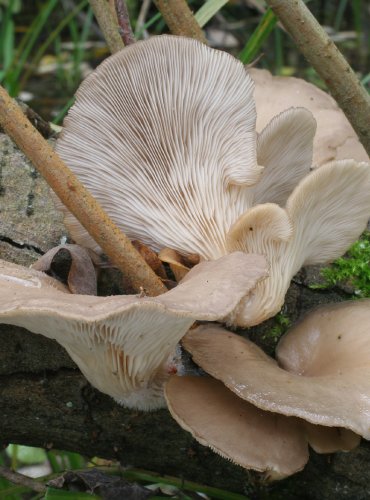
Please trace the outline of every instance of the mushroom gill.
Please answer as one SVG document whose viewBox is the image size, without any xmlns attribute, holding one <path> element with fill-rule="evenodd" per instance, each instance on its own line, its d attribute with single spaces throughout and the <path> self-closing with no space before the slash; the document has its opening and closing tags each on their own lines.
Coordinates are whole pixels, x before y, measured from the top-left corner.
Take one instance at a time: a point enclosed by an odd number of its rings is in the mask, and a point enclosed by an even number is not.
<svg viewBox="0 0 370 500">
<path fill-rule="evenodd" d="M 73 295 L 55 280 L 35 270 L 0 261 L 0 322 L 24 327 L 33 332 L 54 339 L 64 347 L 92 385 L 111 396 L 125 406 L 143 409 L 152 409 L 164 406 L 162 384 L 176 364 L 176 345 L 196 319 L 211 321 L 217 320 L 232 311 L 242 299 L 246 289 L 251 289 L 267 274 L 266 263 L 264 257 L 237 252 L 212 262 L 204 262 L 194 267 L 177 287 L 158 297 L 121 296 L 99 297 L 88 295 Z"/>
</svg>

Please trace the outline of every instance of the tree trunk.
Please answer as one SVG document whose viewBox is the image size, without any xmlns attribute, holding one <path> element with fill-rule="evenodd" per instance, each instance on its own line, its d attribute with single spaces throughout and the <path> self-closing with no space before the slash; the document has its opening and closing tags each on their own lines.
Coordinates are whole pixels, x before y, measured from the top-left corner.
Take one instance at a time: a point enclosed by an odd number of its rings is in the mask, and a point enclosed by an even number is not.
<svg viewBox="0 0 370 500">
<path fill-rule="evenodd" d="M 320 456 L 311 451 L 311 459 L 304 471 L 272 485 L 265 484 L 262 477 L 255 473 L 249 473 L 225 460 L 199 444 L 177 425 L 166 410 L 145 413 L 124 409 L 111 399 L 91 387 L 65 352 L 57 343 L 12 326 L 0 325 L 0 441 L 4 446 L 11 442 L 35 446 L 75 451 L 87 456 L 119 460 L 124 465 L 131 465 L 247 494 L 254 498 L 309 499 L 365 499 L 370 497 L 370 446 L 366 441 L 354 452 Z M 0 134 L 0 258 L 28 266 L 48 249 L 57 245 L 66 233 L 59 214 L 55 211 L 47 186 L 6 136 Z M 345 291 L 313 291 L 307 285 L 320 279 L 317 269 L 306 269 L 297 276 L 289 291 L 284 312 L 293 321 L 305 311 L 320 303 L 342 300 Z M 276 320 L 271 320 L 248 331 L 248 335 L 271 353 L 274 342 L 270 329 L 277 326 Z"/>
</svg>

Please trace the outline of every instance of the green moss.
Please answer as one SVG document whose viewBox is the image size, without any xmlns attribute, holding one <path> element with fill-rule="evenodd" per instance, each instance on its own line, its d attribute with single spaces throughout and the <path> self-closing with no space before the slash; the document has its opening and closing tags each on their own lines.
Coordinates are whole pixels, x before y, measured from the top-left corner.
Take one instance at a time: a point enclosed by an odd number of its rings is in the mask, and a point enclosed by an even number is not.
<svg viewBox="0 0 370 500">
<path fill-rule="evenodd" d="M 340 285 L 346 285 L 350 290 L 354 297 L 370 297 L 370 232 L 366 231 L 357 242 L 354 243 L 345 256 L 338 259 L 329 267 L 322 270 L 321 273 L 326 282 L 322 285 L 313 286 L 316 288 L 327 288 Z"/>
<path fill-rule="evenodd" d="M 288 329 L 291 324 L 291 321 L 289 317 L 283 313 L 279 313 L 273 318 L 274 322 L 272 327 L 262 335 L 262 339 L 266 341 L 267 340 L 272 340 L 275 344 L 279 340 L 283 333 Z"/>
</svg>

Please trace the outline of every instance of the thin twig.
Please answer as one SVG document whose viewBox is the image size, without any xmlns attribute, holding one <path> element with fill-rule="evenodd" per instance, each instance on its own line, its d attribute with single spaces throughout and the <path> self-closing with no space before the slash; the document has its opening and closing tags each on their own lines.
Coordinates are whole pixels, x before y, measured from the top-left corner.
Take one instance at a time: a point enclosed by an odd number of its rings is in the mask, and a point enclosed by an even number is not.
<svg viewBox="0 0 370 500">
<path fill-rule="evenodd" d="M 134 34 L 131 26 L 128 9 L 125 0 L 115 0 L 115 8 L 120 29 L 120 34 L 122 39 L 125 46 L 133 44 L 135 40 Z"/>
<path fill-rule="evenodd" d="M 302 0 L 265 0 L 285 27 L 302 53 L 325 82 L 333 96 L 341 107 L 358 135 L 368 154 L 370 157 L 370 96 L 366 91 L 348 63 L 332 41 L 305 5 Z"/>
<path fill-rule="evenodd" d="M 143 288 L 149 295 L 157 295 L 165 292 L 166 288 L 158 277 L 132 245 L 130 241 L 117 227 L 102 209 L 98 203 L 65 164 L 24 115 L 18 105 L 0 85 L 0 124 L 9 136 L 31 161 L 63 203 L 85 228 L 92 237 L 131 283 L 132 287 L 139 293 Z"/>
<path fill-rule="evenodd" d="M 187 0 L 153 0 L 157 8 L 161 13 L 172 34 L 196 39 L 206 44 L 207 42 L 204 33 L 197 22 L 186 1 Z"/>
<path fill-rule="evenodd" d="M 0 476 L 6 479 L 12 483 L 28 488 L 38 493 L 45 493 L 46 489 L 45 485 L 37 481 L 22 474 L 13 471 L 3 466 L 0 466 Z"/>
<path fill-rule="evenodd" d="M 106 0 L 89 0 L 95 16 L 98 22 L 99 26 L 103 33 L 105 39 L 108 45 L 109 49 L 112 54 L 121 50 L 124 46 L 122 39 L 119 32 L 119 27 L 109 4 Z"/>
</svg>

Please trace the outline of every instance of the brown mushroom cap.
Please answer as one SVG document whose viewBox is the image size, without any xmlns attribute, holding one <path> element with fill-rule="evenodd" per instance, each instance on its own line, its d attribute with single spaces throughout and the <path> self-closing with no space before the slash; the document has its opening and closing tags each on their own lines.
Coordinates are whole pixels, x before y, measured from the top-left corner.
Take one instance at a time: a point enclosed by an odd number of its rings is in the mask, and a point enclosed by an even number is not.
<svg viewBox="0 0 370 500">
<path fill-rule="evenodd" d="M 316 453 L 327 454 L 339 451 L 350 451 L 357 447 L 360 443 L 362 437 L 347 429 L 336 427 L 327 427 L 311 424 L 302 420 L 306 437 L 310 445 Z"/>
<path fill-rule="evenodd" d="M 92 295 L 97 295 L 97 279 L 93 261 L 88 250 L 78 245 L 68 244 L 64 244 L 53 248 L 47 252 L 34 263 L 32 264 L 32 268 L 43 272 L 49 272 L 54 258 L 61 250 L 68 252 L 70 256 L 71 262 L 67 280 L 70 291 L 75 294 Z"/>
<path fill-rule="evenodd" d="M 263 257 L 236 253 L 213 262 L 205 262 L 193 268 L 188 274 L 185 281 L 174 289 L 158 297 L 119 296 L 103 297 L 70 294 L 54 280 L 47 277 L 41 279 L 42 273 L 1 262 L 0 271 L 0 283 L 7 285 L 0 287 L 0 322 L 24 327 L 31 331 L 56 340 L 65 348 L 89 381 L 96 387 L 127 406 L 145 409 L 155 408 L 163 405 L 162 384 L 171 368 L 177 344 L 195 319 L 212 320 L 220 319 L 236 307 L 249 287 L 253 288 L 258 280 L 266 275 L 266 263 Z"/>
<path fill-rule="evenodd" d="M 240 187 L 253 184 L 258 180 L 262 169 L 256 163 L 255 107 L 253 97 L 253 83 L 241 63 L 227 53 L 212 49 L 193 39 L 170 36 L 159 36 L 129 46 L 105 60 L 82 84 L 77 93 L 75 103 L 69 112 L 56 148 L 58 153 L 101 204 L 114 221 L 132 239 L 137 239 L 155 250 L 167 247 L 186 253 L 197 253 L 205 258 L 216 258 L 224 254 L 225 235 L 232 222 L 246 209 L 244 198 L 239 197 Z M 84 246 L 97 247 L 71 214 L 66 214 L 66 224 L 75 240 Z"/>
<path fill-rule="evenodd" d="M 300 424 L 297 420 L 268 412 L 264 412 L 239 398 L 219 382 L 208 377 L 174 377 L 170 378 L 165 388 L 165 396 L 171 414 L 181 427 L 191 433 L 198 442 L 213 449 L 217 453 L 233 462 L 246 468 L 266 472 L 269 479 L 280 479 L 290 475 L 302 469 L 308 460 L 308 448 Z"/>
<path fill-rule="evenodd" d="M 220 380 L 231 390 L 241 397 L 259 408 L 289 416 L 299 417 L 311 423 L 331 427 L 344 427 L 370 440 L 370 337 L 369 333 L 370 311 L 370 300 L 365 302 L 324 307 L 309 315 L 289 331 L 278 346 L 277 355 L 282 368 L 253 343 L 223 329 L 212 326 L 200 327 L 189 332 L 183 340 L 184 347 L 191 353 L 195 362 L 211 375 Z"/>
<path fill-rule="evenodd" d="M 369 158 L 352 127 L 342 111 L 332 97 L 315 86 L 301 79 L 290 77 L 273 76 L 266 70 L 252 68 L 247 70 L 255 83 L 255 97 L 257 112 L 257 131 L 261 131 L 270 121 L 273 117 L 291 106 L 304 107 L 311 111 L 317 123 L 317 131 L 314 142 L 313 164 L 319 166 L 333 160 L 353 159 L 357 161 L 369 161 Z"/>
</svg>

